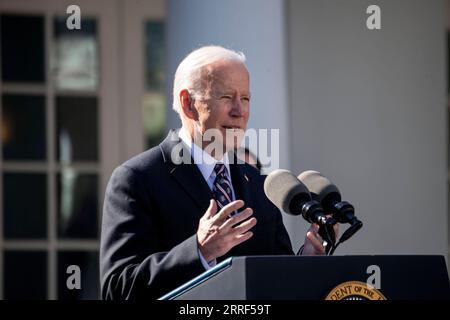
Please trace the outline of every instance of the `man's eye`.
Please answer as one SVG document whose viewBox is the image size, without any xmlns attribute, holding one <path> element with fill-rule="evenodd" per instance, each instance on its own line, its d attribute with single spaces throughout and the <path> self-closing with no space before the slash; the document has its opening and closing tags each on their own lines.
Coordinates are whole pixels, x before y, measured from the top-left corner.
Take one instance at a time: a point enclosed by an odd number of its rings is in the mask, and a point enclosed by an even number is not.
<svg viewBox="0 0 450 320">
<path fill-rule="evenodd" d="M 244 101 L 246 102 L 249 102 L 250 100 L 250 98 L 248 97 L 244 97 L 240 99 Z"/>
<path fill-rule="evenodd" d="M 226 100 L 230 100 L 233 98 L 229 95 L 225 95 L 220 98 Z"/>
</svg>

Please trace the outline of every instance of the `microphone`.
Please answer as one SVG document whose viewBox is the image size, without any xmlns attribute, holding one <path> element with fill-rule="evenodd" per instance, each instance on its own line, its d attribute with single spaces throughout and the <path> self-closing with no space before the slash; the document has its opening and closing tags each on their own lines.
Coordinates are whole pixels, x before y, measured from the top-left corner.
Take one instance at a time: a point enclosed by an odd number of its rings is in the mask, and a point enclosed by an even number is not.
<svg viewBox="0 0 450 320">
<path fill-rule="evenodd" d="M 322 208 L 319 202 L 312 199 L 310 193 L 307 188 L 297 177 L 287 170 L 278 169 L 274 171 L 265 178 L 264 189 L 266 195 L 273 204 L 287 213 L 295 216 L 300 215 L 310 223 L 315 223 L 320 226 L 319 233 L 326 242 L 325 249 L 327 253 L 335 243 L 335 236 L 333 226 L 338 222 L 332 217 L 326 217 Z"/>
<path fill-rule="evenodd" d="M 330 212 L 333 216 L 335 220 L 341 223 L 348 223 L 351 225 L 342 235 L 338 243 L 341 243 L 347 240 L 357 232 L 364 225 L 361 221 L 357 219 L 354 213 L 354 207 L 350 203 L 341 200 L 341 195 L 337 186 L 319 172 L 310 170 L 301 173 L 298 178 L 308 189 L 313 199 L 320 202 L 325 212 Z"/>
</svg>

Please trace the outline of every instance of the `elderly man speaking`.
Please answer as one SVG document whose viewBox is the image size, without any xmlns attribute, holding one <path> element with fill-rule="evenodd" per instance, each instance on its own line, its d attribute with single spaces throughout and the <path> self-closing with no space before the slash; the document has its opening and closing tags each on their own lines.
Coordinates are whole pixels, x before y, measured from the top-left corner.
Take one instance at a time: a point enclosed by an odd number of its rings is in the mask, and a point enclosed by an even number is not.
<svg viewBox="0 0 450 320">
<path fill-rule="evenodd" d="M 246 131 L 250 110 L 249 73 L 245 65 L 245 55 L 217 46 L 206 46 L 191 52 L 179 65 L 175 75 L 173 93 L 173 108 L 181 117 L 182 128 L 171 132 L 161 144 L 134 157 L 115 169 L 108 184 L 104 202 L 100 251 L 101 289 L 103 299 L 155 299 L 188 281 L 229 256 L 252 255 L 293 255 L 291 243 L 282 221 L 281 213 L 266 197 L 263 190 L 264 177 L 253 166 L 235 161 L 232 151 L 239 147 L 239 133 L 228 138 L 227 132 L 237 133 Z M 324 250 L 316 225 L 311 225 L 304 240 L 303 255 L 323 254 Z M 215 142 L 219 141 L 222 148 L 207 148 L 213 141 L 205 138 L 211 130 L 219 134 Z"/>
</svg>

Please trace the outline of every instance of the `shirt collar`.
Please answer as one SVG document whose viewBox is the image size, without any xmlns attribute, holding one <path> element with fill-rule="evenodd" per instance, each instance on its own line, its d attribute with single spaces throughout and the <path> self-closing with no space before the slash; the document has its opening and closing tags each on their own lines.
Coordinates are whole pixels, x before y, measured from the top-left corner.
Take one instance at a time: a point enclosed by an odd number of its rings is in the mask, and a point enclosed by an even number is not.
<svg viewBox="0 0 450 320">
<path fill-rule="evenodd" d="M 225 153 L 222 159 L 219 161 L 206 152 L 196 144 L 192 140 L 192 139 L 185 129 L 182 127 L 179 131 L 179 136 L 182 141 L 186 144 L 190 152 L 194 162 L 197 165 L 206 181 L 210 178 L 216 164 L 219 163 L 223 163 L 228 171 L 228 176 L 229 178 L 231 173 L 230 170 L 228 153 Z"/>
</svg>

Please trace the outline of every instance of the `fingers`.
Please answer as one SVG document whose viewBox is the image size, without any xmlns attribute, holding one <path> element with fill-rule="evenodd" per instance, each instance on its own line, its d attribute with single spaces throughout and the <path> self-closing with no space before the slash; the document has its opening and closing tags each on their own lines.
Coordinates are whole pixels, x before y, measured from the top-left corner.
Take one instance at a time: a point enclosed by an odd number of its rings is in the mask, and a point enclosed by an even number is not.
<svg viewBox="0 0 450 320">
<path fill-rule="evenodd" d="M 239 244 L 248 240 L 253 236 L 253 232 L 248 231 L 257 224 L 256 218 L 250 218 L 254 211 L 250 208 L 247 208 L 238 214 L 230 218 L 232 212 L 236 211 L 244 206 L 244 201 L 240 200 L 233 201 L 225 206 L 217 212 L 218 208 L 216 200 L 210 200 L 210 204 L 204 215 L 200 220 L 197 235 L 200 251 L 205 258 L 212 259 L 219 257 L 225 254 L 232 248 Z"/>
<path fill-rule="evenodd" d="M 253 235 L 254 234 L 250 231 L 243 234 L 240 234 L 235 237 L 234 238 L 234 239 L 232 247 L 233 247 L 250 239 Z"/>
<path fill-rule="evenodd" d="M 309 241 L 313 247 L 315 251 L 322 254 L 323 253 L 325 253 L 325 249 L 322 244 L 323 241 L 322 241 L 321 237 L 317 234 L 318 228 L 318 226 L 316 225 L 312 225 L 312 226 L 308 232 L 307 232 L 306 236 Z"/>
<path fill-rule="evenodd" d="M 317 237 L 321 239 L 321 238 L 318 232 L 319 232 L 320 226 L 318 224 L 314 223 L 312 223 L 308 231 L 312 232 Z"/>
<path fill-rule="evenodd" d="M 216 214 L 217 212 L 217 205 L 215 200 L 211 198 L 209 206 L 204 216 L 206 218 L 210 218 Z"/>
<path fill-rule="evenodd" d="M 232 212 L 237 210 L 243 207 L 244 205 L 244 201 L 240 200 L 236 200 L 236 201 L 231 202 L 222 208 L 216 216 L 214 216 L 215 222 L 215 224 L 220 225 L 227 219 Z"/>
<path fill-rule="evenodd" d="M 237 236 L 245 233 L 255 226 L 257 222 L 256 218 L 252 218 L 242 223 L 238 226 L 233 229 L 233 233 Z"/>
<path fill-rule="evenodd" d="M 247 208 L 240 213 L 225 221 L 220 228 L 221 229 L 230 228 L 235 225 L 245 220 L 250 217 L 253 213 L 253 211 L 251 208 Z"/>
<path fill-rule="evenodd" d="M 337 223 L 333 226 L 335 236 L 335 240 L 336 242 L 339 237 L 339 224 Z"/>
<path fill-rule="evenodd" d="M 307 232 L 307 234 L 306 236 L 310 242 L 316 252 L 321 253 L 325 253 L 325 250 L 323 246 L 319 240 L 314 236 L 312 232 Z"/>
<path fill-rule="evenodd" d="M 310 230 L 313 234 L 313 236 L 317 239 L 319 243 L 323 246 L 324 241 L 322 237 L 319 233 L 320 227 L 319 225 L 314 223 L 311 228 Z"/>
</svg>

